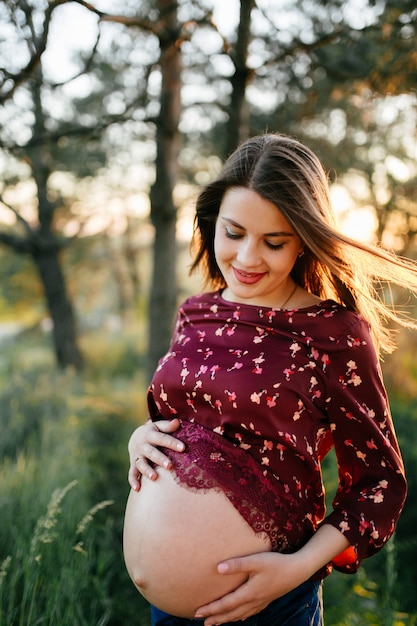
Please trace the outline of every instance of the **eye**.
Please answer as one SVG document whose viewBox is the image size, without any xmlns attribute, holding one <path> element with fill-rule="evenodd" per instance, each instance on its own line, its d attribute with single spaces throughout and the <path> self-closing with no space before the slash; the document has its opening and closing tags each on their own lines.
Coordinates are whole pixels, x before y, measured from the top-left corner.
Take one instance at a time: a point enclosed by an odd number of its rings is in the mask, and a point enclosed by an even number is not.
<svg viewBox="0 0 417 626">
<path fill-rule="evenodd" d="M 285 244 L 282 243 L 278 244 L 274 244 L 270 242 L 266 241 L 265 242 L 266 246 L 270 249 L 275 251 L 276 250 L 281 250 L 284 246 Z"/>
<path fill-rule="evenodd" d="M 225 230 L 225 234 L 227 238 L 234 240 L 240 239 L 242 236 L 241 234 L 237 233 L 226 228 Z"/>
</svg>

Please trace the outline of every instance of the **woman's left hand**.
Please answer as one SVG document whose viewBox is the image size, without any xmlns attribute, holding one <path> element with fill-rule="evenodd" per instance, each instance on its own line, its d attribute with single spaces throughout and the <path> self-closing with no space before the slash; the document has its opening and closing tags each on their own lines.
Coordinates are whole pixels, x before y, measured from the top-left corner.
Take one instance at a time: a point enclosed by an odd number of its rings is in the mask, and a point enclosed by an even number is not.
<svg viewBox="0 0 417 626">
<path fill-rule="evenodd" d="M 274 600 L 288 593 L 307 580 L 315 573 L 344 550 L 350 546 L 349 541 L 337 528 L 329 524 L 323 524 L 312 536 L 306 544 L 296 552 L 289 554 L 284 554 L 276 552 L 264 552 L 244 557 L 230 559 L 218 564 L 218 572 L 224 575 L 242 572 L 247 574 L 247 581 L 226 596 L 197 609 L 195 618 L 205 618 L 204 626 L 211 626 L 245 619 L 261 611 Z"/>
<path fill-rule="evenodd" d="M 240 621 L 258 613 L 274 600 L 295 588 L 305 580 L 303 569 L 296 565 L 295 555 L 281 554 L 274 552 L 266 552 L 243 557 L 230 559 L 219 564 L 218 571 L 223 575 L 245 572 L 248 580 L 234 591 L 221 598 L 202 607 L 196 611 L 195 618 L 205 618 L 204 626 L 212 626 L 229 622 Z"/>
</svg>

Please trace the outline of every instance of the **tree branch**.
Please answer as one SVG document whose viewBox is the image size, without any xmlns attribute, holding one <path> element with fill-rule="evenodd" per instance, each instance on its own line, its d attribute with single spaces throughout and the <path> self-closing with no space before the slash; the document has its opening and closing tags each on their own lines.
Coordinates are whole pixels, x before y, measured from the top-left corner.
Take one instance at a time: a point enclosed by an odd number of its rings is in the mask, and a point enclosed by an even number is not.
<svg viewBox="0 0 417 626">
<path fill-rule="evenodd" d="M 11 248 L 16 252 L 28 254 L 32 254 L 33 250 L 33 246 L 31 241 L 29 239 L 3 232 L 0 232 L 0 243 L 1 243 Z"/>
<path fill-rule="evenodd" d="M 73 0 L 50 0 L 44 16 L 43 29 L 41 34 L 37 41 L 36 48 L 34 53 L 25 67 L 16 74 L 11 74 L 2 68 L 7 80 L 12 80 L 12 86 L 7 90 L 0 94 L 0 105 L 2 104 L 12 97 L 18 87 L 24 83 L 38 65 L 41 57 L 46 48 L 48 37 L 50 23 L 53 11 L 59 6 L 67 3 Z M 4 87 L 5 79 L 0 87 Z"/>
<path fill-rule="evenodd" d="M 24 228 L 28 235 L 31 239 L 35 236 L 35 232 L 27 221 L 20 215 L 18 211 L 5 201 L 1 193 L 0 196 L 0 203 L 2 204 L 14 214 L 19 222 L 24 226 Z"/>
<path fill-rule="evenodd" d="M 120 14 L 111 14 L 100 11 L 93 5 L 85 0 L 70 0 L 82 6 L 98 16 L 101 22 L 110 22 L 119 23 L 128 26 L 136 26 L 151 32 L 156 33 L 155 22 L 137 17 L 131 17 Z"/>
<path fill-rule="evenodd" d="M 80 71 L 70 78 L 61 82 L 49 83 L 53 90 L 67 84 L 83 75 L 83 74 L 87 74 L 90 70 L 101 38 L 100 30 L 98 30 L 96 40 L 90 53 L 88 57 L 85 61 L 84 65 Z"/>
<path fill-rule="evenodd" d="M 0 139 L 0 148 L 8 151 L 12 154 L 21 152 L 37 146 L 41 144 L 56 144 L 60 139 L 69 137 L 100 136 L 102 131 L 114 124 L 123 124 L 132 120 L 132 112 L 139 109 L 137 98 L 126 105 L 125 111 L 120 114 L 110 115 L 104 118 L 99 122 L 95 123 L 90 126 L 68 126 L 64 129 L 59 131 L 46 134 L 32 136 L 25 145 L 15 144 L 7 144 Z M 155 123 L 155 117 L 143 117 L 140 121 L 144 123 Z"/>
</svg>

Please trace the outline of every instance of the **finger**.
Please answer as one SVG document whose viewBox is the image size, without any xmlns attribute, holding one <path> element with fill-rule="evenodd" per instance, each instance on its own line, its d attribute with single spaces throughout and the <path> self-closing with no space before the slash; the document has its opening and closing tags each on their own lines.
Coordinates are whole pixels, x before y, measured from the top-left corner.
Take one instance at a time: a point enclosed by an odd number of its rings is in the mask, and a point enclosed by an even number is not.
<svg viewBox="0 0 417 626">
<path fill-rule="evenodd" d="M 222 624 L 228 624 L 232 622 L 238 622 L 243 620 L 250 616 L 243 613 L 239 613 L 222 613 L 211 616 L 204 621 L 204 626 L 218 626 Z"/>
<path fill-rule="evenodd" d="M 201 607 L 197 610 L 194 617 L 197 619 L 206 618 L 205 626 L 211 626 L 216 624 L 220 624 L 241 619 L 247 615 L 246 597 L 243 585 L 236 590 L 228 594 L 222 598 Z"/>
<path fill-rule="evenodd" d="M 204 626 L 215 626 L 232 622 L 237 622 L 245 620 L 250 617 L 259 613 L 266 606 L 256 607 L 257 608 L 251 607 L 240 606 L 233 610 L 225 612 L 221 612 L 211 615 L 205 619 Z"/>
<path fill-rule="evenodd" d="M 185 447 L 183 443 L 169 433 L 174 433 L 180 426 L 180 420 L 176 418 L 172 420 L 161 420 L 153 423 L 154 431 L 153 429 L 152 437 L 149 442 L 161 448 L 167 448 L 176 451 L 183 451 Z"/>
<path fill-rule="evenodd" d="M 248 597 L 246 591 L 246 584 L 219 600 L 211 603 L 197 610 L 195 617 L 205 618 L 204 626 L 214 626 L 217 624 L 223 624 L 243 620 L 260 612 L 269 604 L 270 600 L 264 600 L 260 598 Z"/>
<path fill-rule="evenodd" d="M 179 428 L 180 424 L 180 420 L 177 418 L 175 418 L 171 420 L 158 420 L 157 422 L 153 422 L 153 424 L 160 432 L 169 433 L 175 432 Z"/>
<path fill-rule="evenodd" d="M 174 432 L 178 429 L 180 422 L 177 418 L 173 420 L 162 420 L 158 423 L 149 421 L 144 425 L 136 429 L 131 436 L 128 445 L 130 461 L 130 467 L 128 475 L 129 484 L 137 491 L 140 487 L 140 475 L 145 475 L 152 480 L 157 480 L 158 474 L 156 470 L 158 466 L 169 470 L 172 469 L 172 462 L 163 451 L 164 448 L 182 452 L 185 448 L 185 444 L 164 430 Z"/>
<path fill-rule="evenodd" d="M 135 460 L 136 465 L 141 473 L 147 473 L 152 469 L 147 461 L 149 461 L 156 466 L 160 466 L 166 469 L 172 469 L 172 463 L 169 457 L 164 452 L 164 448 L 180 452 L 184 451 L 184 443 L 166 434 L 160 434 L 159 437 L 154 436 L 150 442 L 143 443 L 139 453 Z"/>
<path fill-rule="evenodd" d="M 156 460 L 152 457 L 148 457 L 151 447 L 156 448 L 165 448 L 170 449 L 174 451 L 182 452 L 185 448 L 184 443 L 175 437 L 169 434 L 159 431 L 155 431 L 150 434 L 148 441 L 143 443 L 140 450 L 140 456 L 145 456 L 149 458 L 153 461 Z"/>
<path fill-rule="evenodd" d="M 245 612 L 245 607 L 248 603 L 248 598 L 247 594 L 248 588 L 248 582 L 255 569 L 254 566 L 257 559 L 257 555 L 250 555 L 248 556 L 229 559 L 219 563 L 217 567 L 218 572 L 224 575 L 240 573 L 246 573 L 247 577 L 245 582 L 232 592 L 221 598 L 199 608 L 196 612 L 195 617 L 208 618 L 213 621 L 207 622 L 207 626 L 210 624 L 223 623 L 226 621 L 233 621 L 232 617 L 237 619 L 235 612 L 237 610 L 240 620 Z M 222 617 L 222 621 L 214 621 Z M 228 619 L 224 619 L 226 615 Z"/>
<path fill-rule="evenodd" d="M 148 457 L 150 449 L 149 444 L 155 447 L 171 449 L 175 451 L 184 451 L 184 444 L 175 437 L 170 434 L 175 432 L 180 427 L 180 420 L 176 418 L 172 420 L 160 420 L 156 422 L 152 422 L 148 421 L 146 425 L 141 428 L 147 429 L 147 436 L 140 439 L 144 440 L 140 446 L 134 446 L 138 452 L 137 456 L 144 456 L 150 458 L 154 462 L 157 460 L 152 457 Z M 133 435 L 129 444 L 129 448 L 133 439 Z M 137 432 L 141 429 L 138 429 L 134 432 Z M 157 464 L 164 464 L 161 462 Z"/>
<path fill-rule="evenodd" d="M 224 596 L 201 607 L 196 612 L 195 617 L 198 618 L 206 617 L 210 616 L 211 617 L 216 613 L 221 613 L 233 610 L 238 606 L 246 602 L 245 589 L 247 582 L 246 581 L 236 589 Z"/>
<path fill-rule="evenodd" d="M 252 554 L 247 557 L 242 557 L 229 559 L 219 563 L 217 567 L 218 572 L 226 575 L 240 573 L 247 573 L 252 572 L 254 567 Z"/>
<path fill-rule="evenodd" d="M 131 465 L 129 469 L 128 476 L 128 482 L 132 489 L 138 492 L 140 490 L 141 484 L 141 474 L 140 474 L 135 466 Z"/>
<path fill-rule="evenodd" d="M 163 455 L 167 460 L 160 463 L 154 462 L 152 457 L 158 458 L 154 452 L 155 448 L 152 448 L 152 451 L 149 456 L 145 457 L 136 457 L 134 461 L 134 466 L 139 475 L 143 475 L 147 477 L 151 480 L 155 480 L 159 477 L 155 467 L 151 466 L 148 461 L 150 458 L 156 465 L 160 465 L 166 467 L 166 469 L 171 469 L 172 465 L 169 459 Z"/>
</svg>

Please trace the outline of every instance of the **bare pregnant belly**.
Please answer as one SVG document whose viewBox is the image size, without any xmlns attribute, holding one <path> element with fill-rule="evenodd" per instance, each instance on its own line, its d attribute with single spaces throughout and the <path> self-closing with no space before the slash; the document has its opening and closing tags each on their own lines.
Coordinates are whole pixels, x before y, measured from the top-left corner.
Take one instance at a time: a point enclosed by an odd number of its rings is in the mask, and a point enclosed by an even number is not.
<svg viewBox="0 0 417 626">
<path fill-rule="evenodd" d="M 158 468 L 159 477 L 155 482 L 143 477 L 140 492 L 131 491 L 126 505 L 123 542 L 125 563 L 130 576 L 140 593 L 151 603 L 163 611 L 181 617 L 193 617 L 197 608 L 228 593 L 242 584 L 246 578 L 244 574 L 222 575 L 217 573 L 216 565 L 224 559 L 271 550 L 270 539 L 256 534 L 224 495 L 214 490 L 194 492 L 178 485 L 169 471 Z"/>
</svg>

